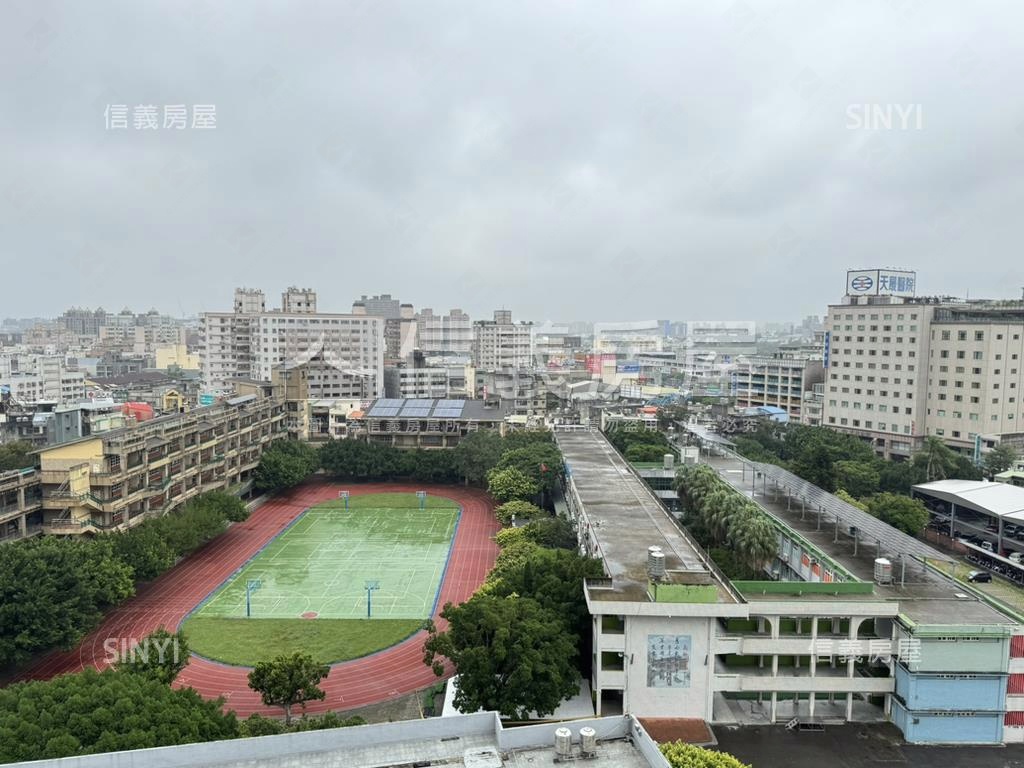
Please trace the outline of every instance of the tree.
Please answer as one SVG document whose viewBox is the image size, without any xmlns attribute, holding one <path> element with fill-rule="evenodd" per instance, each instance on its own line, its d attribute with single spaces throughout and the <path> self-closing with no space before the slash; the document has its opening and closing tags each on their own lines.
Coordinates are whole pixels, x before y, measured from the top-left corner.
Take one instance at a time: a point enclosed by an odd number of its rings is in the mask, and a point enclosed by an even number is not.
<svg viewBox="0 0 1024 768">
<path fill-rule="evenodd" d="M 998 474 L 1009 470 L 1015 463 L 1019 455 L 1017 450 L 1012 445 L 1001 443 L 990 450 L 984 455 L 983 463 L 984 469 L 990 478 L 994 478 Z"/>
<path fill-rule="evenodd" d="M 19 683 L 0 689 L 0 763 L 60 758 L 68 756 L 139 749 L 234 738 L 240 734 L 235 714 L 222 712 L 224 699 L 204 700 L 193 688 L 175 689 L 147 675 L 130 674 L 110 669 L 100 672 L 88 667 L 83 672 L 59 676 L 50 680 Z"/>
<path fill-rule="evenodd" d="M 485 486 L 487 481 L 487 474 L 497 463 L 504 449 L 504 441 L 497 432 L 490 430 L 478 430 L 461 439 L 452 452 L 455 467 L 468 485 Z"/>
<path fill-rule="evenodd" d="M 35 458 L 32 453 L 34 447 L 27 441 L 13 441 L 0 445 L 0 472 L 5 471 L 29 468 L 35 465 Z"/>
<path fill-rule="evenodd" d="M 329 674 L 329 666 L 315 662 L 311 656 L 298 652 L 289 655 L 285 654 L 279 655 L 272 660 L 259 662 L 248 676 L 249 687 L 260 694 L 264 704 L 271 706 L 280 706 L 284 709 L 286 726 L 291 724 L 291 708 L 296 704 L 300 704 L 304 707 L 307 700 L 323 700 L 326 694 L 317 684 Z"/>
<path fill-rule="evenodd" d="M 488 474 L 488 491 L 495 499 L 502 503 L 515 500 L 524 500 L 537 497 L 541 487 L 532 479 L 515 467 L 503 469 L 494 468 Z"/>
<path fill-rule="evenodd" d="M 542 491 L 551 492 L 558 486 L 559 479 L 563 471 L 563 463 L 561 454 L 555 444 L 539 442 L 528 446 L 505 451 L 500 458 L 496 468 L 501 469 L 515 468 L 531 479 Z"/>
<path fill-rule="evenodd" d="M 571 523 L 563 518 L 559 517 L 547 517 L 532 520 L 522 529 L 527 540 L 532 541 L 543 547 L 557 549 L 577 550 L 579 545 L 576 533 Z"/>
<path fill-rule="evenodd" d="M 774 560 L 778 552 L 778 536 L 773 525 L 764 513 L 751 502 L 746 502 L 748 509 L 735 520 L 730 530 L 729 543 L 738 559 L 754 572 L 760 572 L 766 564 Z"/>
<path fill-rule="evenodd" d="M 319 465 L 317 449 L 307 443 L 296 440 L 280 440 L 269 446 L 264 452 L 254 474 L 255 486 L 258 490 L 272 492 L 293 487 L 300 483 L 316 471 Z"/>
<path fill-rule="evenodd" d="M 867 511 L 884 522 L 912 536 L 916 536 L 923 530 L 929 519 L 929 512 L 921 501 L 904 496 L 890 493 L 881 493 L 866 499 Z"/>
<path fill-rule="evenodd" d="M 198 504 L 214 509 L 226 520 L 232 522 L 242 522 L 249 518 L 249 511 L 245 502 L 233 494 L 222 491 L 209 491 L 198 497 Z"/>
<path fill-rule="evenodd" d="M 542 607 L 531 598 L 477 595 L 461 605 L 446 604 L 440 616 L 448 622 L 448 629 L 441 633 L 432 625 L 424 649 L 424 660 L 440 678 L 445 672 L 444 658 L 450 660 L 459 676 L 458 691 L 454 703 L 461 711 L 494 710 L 507 717 L 525 721 L 533 711 L 542 717 L 553 713 L 561 702 L 579 692 L 579 674 L 575 666 L 577 651 L 575 638 L 559 615 Z"/>
<path fill-rule="evenodd" d="M 662 462 L 666 453 L 674 453 L 670 448 L 654 445 L 632 444 L 627 447 L 624 453 L 625 459 L 630 462 Z"/>
<path fill-rule="evenodd" d="M 141 640 L 136 647 L 128 649 L 115 665 L 117 669 L 136 674 L 146 675 L 166 685 L 170 685 L 189 662 L 190 650 L 184 633 L 180 630 L 172 634 L 162 626 Z"/>
<path fill-rule="evenodd" d="M 111 537 L 101 537 L 95 540 L 68 540 L 45 537 L 0 546 L 0 666 L 26 661 L 33 653 L 54 647 L 70 648 L 99 623 L 105 609 L 118 603 L 133 593 L 132 569 L 115 555 Z"/>
<path fill-rule="evenodd" d="M 752 768 L 730 754 L 702 748 L 682 741 L 659 743 L 659 748 L 672 768 Z"/>
<path fill-rule="evenodd" d="M 956 465 L 956 454 L 938 438 L 930 435 L 925 440 L 921 449 L 914 454 L 912 462 L 920 481 L 927 482 L 948 478 L 954 472 Z"/>
<path fill-rule="evenodd" d="M 520 500 L 513 500 L 500 505 L 495 509 L 495 513 L 499 521 L 504 525 L 511 525 L 513 518 L 520 522 L 522 522 L 533 519 L 543 518 L 547 516 L 547 512 L 539 507 L 529 502 Z"/>
<path fill-rule="evenodd" d="M 835 473 L 835 485 L 837 489 L 842 489 L 855 497 L 863 497 L 879 492 L 880 474 L 872 463 L 844 460 L 836 462 L 834 469 Z"/>
</svg>

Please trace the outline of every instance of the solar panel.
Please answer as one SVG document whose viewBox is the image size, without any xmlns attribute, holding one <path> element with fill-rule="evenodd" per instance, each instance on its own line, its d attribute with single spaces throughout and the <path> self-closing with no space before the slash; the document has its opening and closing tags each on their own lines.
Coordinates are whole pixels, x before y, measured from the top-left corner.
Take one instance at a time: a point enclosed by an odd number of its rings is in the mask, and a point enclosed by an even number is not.
<svg viewBox="0 0 1024 768">
<path fill-rule="evenodd" d="M 370 411 L 369 416 L 374 417 L 393 417 L 397 415 L 401 409 L 397 407 L 388 407 L 376 406 Z"/>
<path fill-rule="evenodd" d="M 431 399 L 409 399 L 404 402 L 406 407 L 424 408 L 428 408 L 428 409 L 434 405 L 434 401 Z"/>
<path fill-rule="evenodd" d="M 433 416 L 437 418 L 457 418 L 461 416 L 462 410 L 461 408 L 457 409 L 450 409 L 434 408 Z"/>
<path fill-rule="evenodd" d="M 404 399 L 398 398 L 380 398 L 375 403 L 375 405 L 386 407 L 400 407 L 405 403 Z"/>
<path fill-rule="evenodd" d="M 415 408 L 407 406 L 401 410 L 400 416 L 405 417 L 420 418 L 429 416 L 430 412 L 430 408 Z"/>
<path fill-rule="evenodd" d="M 864 540 L 881 542 L 883 548 L 908 555 L 938 560 L 950 560 L 949 556 L 941 553 L 923 542 L 904 533 L 788 471 L 772 464 L 749 462 L 756 470 L 788 489 L 791 495 L 802 496 L 810 506 L 819 506 L 834 519 L 838 518 L 845 526 L 856 527 L 858 537 Z"/>
<path fill-rule="evenodd" d="M 442 399 L 437 401 L 436 408 L 451 409 L 457 408 L 461 410 L 464 406 L 465 402 L 464 400 Z"/>
</svg>

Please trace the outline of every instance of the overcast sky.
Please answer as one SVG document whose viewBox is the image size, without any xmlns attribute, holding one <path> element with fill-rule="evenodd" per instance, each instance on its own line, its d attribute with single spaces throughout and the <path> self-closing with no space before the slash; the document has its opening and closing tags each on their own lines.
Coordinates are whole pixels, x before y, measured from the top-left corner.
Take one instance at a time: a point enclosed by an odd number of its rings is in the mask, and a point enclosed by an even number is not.
<svg viewBox="0 0 1024 768">
<path fill-rule="evenodd" d="M 419 307 L 461 307 L 478 317 L 501 305 L 529 319 L 792 319 L 822 312 L 843 294 L 846 268 L 900 266 L 918 270 L 919 292 L 1018 298 L 1024 282 L 1020 253 L 1024 223 L 1024 2 L 941 0 L 618 2 L 300 2 L 4 0 L 0 13 L 0 317 L 54 315 L 72 304 L 182 313 L 229 309 L 234 285 L 264 288 L 275 305 L 287 284 L 316 287 L 324 311 L 347 311 L 358 295 L 388 292 Z M 215 106 L 216 129 L 192 128 L 195 104 Z M 157 130 L 134 129 L 137 105 L 156 107 Z M 186 128 L 164 127 L 165 104 L 188 108 Z M 107 106 L 127 104 L 128 129 L 107 128 Z"/>
</svg>

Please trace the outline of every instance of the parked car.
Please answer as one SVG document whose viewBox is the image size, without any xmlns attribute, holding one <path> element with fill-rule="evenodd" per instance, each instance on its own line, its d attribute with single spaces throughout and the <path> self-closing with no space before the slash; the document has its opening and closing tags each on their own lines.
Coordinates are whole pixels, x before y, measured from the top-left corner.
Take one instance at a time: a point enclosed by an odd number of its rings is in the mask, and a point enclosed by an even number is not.
<svg viewBox="0 0 1024 768">
<path fill-rule="evenodd" d="M 979 571 L 975 570 L 968 573 L 967 580 L 973 583 L 989 583 L 992 579 L 991 574 L 985 571 Z"/>
<path fill-rule="evenodd" d="M 994 548 L 991 542 L 982 540 L 979 546 L 983 549 L 990 552 L 994 552 Z"/>
</svg>

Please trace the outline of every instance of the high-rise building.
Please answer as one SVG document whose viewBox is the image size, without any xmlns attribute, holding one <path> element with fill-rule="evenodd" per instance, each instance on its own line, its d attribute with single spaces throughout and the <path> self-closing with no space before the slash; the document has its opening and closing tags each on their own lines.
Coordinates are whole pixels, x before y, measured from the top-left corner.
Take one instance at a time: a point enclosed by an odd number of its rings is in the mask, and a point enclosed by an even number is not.
<svg viewBox="0 0 1024 768">
<path fill-rule="evenodd" d="M 412 304 L 401 303 L 388 294 L 378 296 L 368 297 L 364 295 L 353 303 L 352 314 L 378 317 L 384 319 L 385 354 L 388 361 L 395 362 L 408 360 L 416 345 L 416 320 Z"/>
<path fill-rule="evenodd" d="M 201 318 L 201 362 L 204 386 L 210 390 L 228 390 L 235 379 L 271 380 L 274 368 L 308 368 L 309 398 L 373 398 L 383 393 L 383 319 L 364 315 L 331 314 L 309 311 L 317 306 L 315 294 L 308 290 L 289 289 L 284 295 L 284 303 L 297 311 L 266 311 L 262 292 L 236 290 L 234 313 L 204 313 Z"/>
<path fill-rule="evenodd" d="M 843 303 L 830 306 L 826 320 L 824 425 L 865 438 L 884 457 L 906 457 L 932 435 L 960 452 L 976 455 L 999 442 L 1024 443 L 1024 414 L 1020 391 L 1024 386 L 1024 303 L 1017 301 L 954 300 L 948 297 L 914 297 L 915 273 L 875 270 L 851 272 Z M 864 286 L 886 285 L 899 277 L 910 289 L 865 293 Z"/>
<path fill-rule="evenodd" d="M 445 315 L 435 314 L 431 308 L 425 308 L 415 315 L 417 338 L 417 347 L 427 356 L 457 357 L 462 356 L 467 357 L 471 354 L 473 346 L 473 324 L 468 314 L 459 309 L 452 309 Z"/>
<path fill-rule="evenodd" d="M 533 367 L 532 350 L 532 323 L 525 322 L 513 323 L 511 311 L 506 310 L 496 310 L 492 321 L 485 320 L 473 322 L 473 333 L 472 352 L 474 365 L 481 370 L 491 370 L 529 368 Z"/>
</svg>

